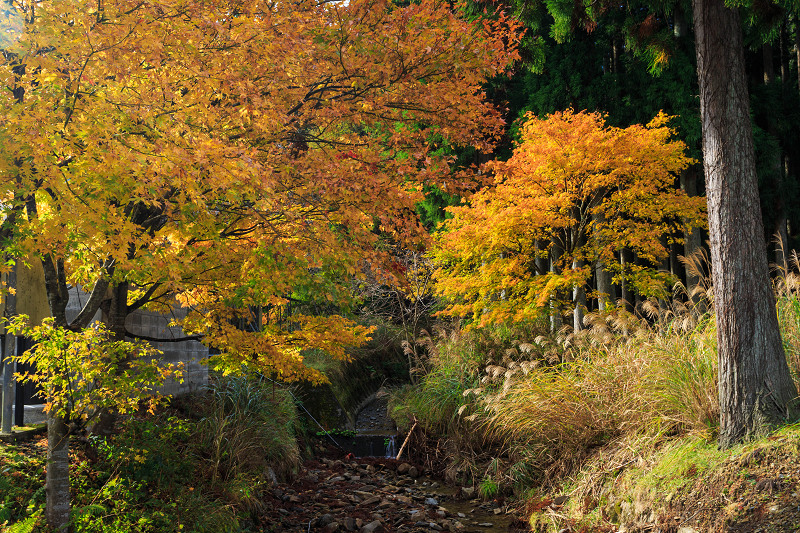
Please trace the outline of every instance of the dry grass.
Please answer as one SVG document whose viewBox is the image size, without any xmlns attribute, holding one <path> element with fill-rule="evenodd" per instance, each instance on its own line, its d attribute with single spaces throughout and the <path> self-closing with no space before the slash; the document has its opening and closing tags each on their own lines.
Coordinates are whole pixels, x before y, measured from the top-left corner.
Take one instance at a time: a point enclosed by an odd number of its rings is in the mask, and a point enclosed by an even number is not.
<svg viewBox="0 0 800 533">
<path fill-rule="evenodd" d="M 616 311 L 586 314 L 587 329 L 577 333 L 565 328 L 558 335 L 538 334 L 535 327 L 522 331 L 509 327 L 465 332 L 456 330 L 429 341 L 430 370 L 418 387 L 405 390 L 395 401 L 398 410 L 414 414 L 429 431 L 444 434 L 457 441 L 459 468 L 470 470 L 478 481 L 488 478 L 507 487 L 538 487 L 539 491 L 561 490 L 574 479 L 572 491 L 591 504 L 600 486 L 623 465 L 640 464 L 661 445 L 683 436 L 710 443 L 718 434 L 718 411 L 716 331 L 707 257 L 700 255 L 684 261 L 698 283 L 690 289 L 677 284 L 672 302 L 653 300 L 642 303 L 634 315 L 620 306 Z M 797 382 L 800 375 L 800 258 L 795 254 L 777 279 L 778 312 L 789 365 Z M 591 462 L 594 474 L 578 474 Z"/>
</svg>

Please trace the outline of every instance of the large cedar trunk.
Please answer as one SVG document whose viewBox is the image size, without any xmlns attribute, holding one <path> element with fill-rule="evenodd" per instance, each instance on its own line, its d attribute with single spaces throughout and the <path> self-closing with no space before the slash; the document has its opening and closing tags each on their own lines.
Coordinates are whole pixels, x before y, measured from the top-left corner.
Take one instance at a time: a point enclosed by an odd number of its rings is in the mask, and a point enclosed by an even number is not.
<svg viewBox="0 0 800 533">
<path fill-rule="evenodd" d="M 738 12 L 725 7 L 724 0 L 694 0 L 694 14 L 701 107 L 704 158 L 718 343 L 720 416 L 720 446 L 726 448 L 738 442 L 767 433 L 772 428 L 794 414 L 791 407 L 797 392 L 790 376 L 782 346 L 768 270 L 767 255 L 760 209 L 743 53 L 742 36 Z"/>
</svg>

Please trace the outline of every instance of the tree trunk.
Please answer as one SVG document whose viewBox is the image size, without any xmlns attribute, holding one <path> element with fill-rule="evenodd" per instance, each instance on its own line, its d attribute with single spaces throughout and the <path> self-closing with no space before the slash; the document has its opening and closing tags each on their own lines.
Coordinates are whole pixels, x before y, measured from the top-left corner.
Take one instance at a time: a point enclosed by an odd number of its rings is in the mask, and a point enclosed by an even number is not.
<svg viewBox="0 0 800 533">
<path fill-rule="evenodd" d="M 48 460 L 46 472 L 46 517 L 48 525 L 55 531 L 67 531 L 70 519 L 69 461 L 69 434 L 67 426 L 62 418 L 48 414 Z"/>
<path fill-rule="evenodd" d="M 573 331 L 576 333 L 584 329 L 584 325 L 583 321 L 586 310 L 586 293 L 584 285 L 575 285 L 573 288 Z M 573 269 L 581 268 L 584 265 L 582 261 L 575 260 L 573 263 Z"/>
<path fill-rule="evenodd" d="M 598 308 L 601 312 L 605 310 L 608 305 L 614 306 L 616 299 L 611 273 L 608 271 L 605 263 L 598 261 L 595 265 L 595 274 L 598 297 Z M 596 214 L 592 216 L 596 228 L 604 222 L 602 215 Z M 597 242 L 598 246 L 602 243 Z"/>
<path fill-rule="evenodd" d="M 612 282 L 612 274 L 606 270 L 606 265 L 603 263 L 597 263 L 595 266 L 595 274 L 597 282 L 598 302 L 598 310 L 605 311 L 608 306 L 614 307 L 616 299 L 615 288 Z"/>
<path fill-rule="evenodd" d="M 703 245 L 702 240 L 702 231 L 698 227 L 693 229 L 684 231 L 684 257 L 689 258 L 700 252 Z M 684 268 L 685 274 L 685 286 L 687 290 L 687 294 L 692 302 L 695 306 L 699 304 L 701 299 L 697 289 L 701 282 L 700 273 L 691 267 Z M 681 172 L 680 181 L 681 188 L 688 196 L 693 197 L 698 195 L 697 178 L 697 172 L 693 166 Z M 704 308 L 701 312 L 705 312 Z"/>
<path fill-rule="evenodd" d="M 632 255 L 630 251 L 626 249 L 622 249 L 620 252 L 620 261 L 623 275 L 621 279 L 621 298 L 626 309 L 631 312 L 634 310 L 635 299 L 634 294 L 630 287 L 630 282 L 625 277 L 630 269 L 628 265 L 632 262 Z"/>
<path fill-rule="evenodd" d="M 797 74 L 798 90 L 800 90 L 800 16 L 794 16 L 795 23 L 794 34 L 795 46 Z"/>
<path fill-rule="evenodd" d="M 693 0 L 701 108 L 704 158 L 718 343 L 720 416 L 720 447 L 726 448 L 744 440 L 766 434 L 776 425 L 796 415 L 792 404 L 797 392 L 790 376 L 782 346 L 772 289 L 770 283 L 759 200 L 743 53 L 742 36 L 738 11 L 725 7 L 724 0 Z"/>
<path fill-rule="evenodd" d="M 562 325 L 561 310 L 557 303 L 559 298 L 557 294 L 550 299 L 550 333 L 556 333 L 560 329 Z M 555 274 L 560 274 L 558 263 L 562 254 L 562 247 L 554 240 L 551 246 L 550 259 L 550 271 Z"/>
<path fill-rule="evenodd" d="M 112 339 L 116 341 L 124 341 L 126 332 L 125 323 L 128 312 L 128 306 L 127 302 L 129 289 L 129 284 L 126 282 L 122 282 L 111 286 L 111 296 L 108 308 L 108 312 L 104 314 L 103 319 L 109 331 L 112 335 Z M 99 435 L 111 435 L 117 419 L 117 414 L 113 409 L 105 408 L 100 410 L 95 423 L 91 427 L 92 433 Z M 125 365 L 126 361 L 120 361 L 118 365 Z"/>
<path fill-rule="evenodd" d="M 767 237 L 770 241 L 774 239 L 774 260 L 779 267 L 786 268 L 788 256 L 788 236 L 786 232 L 786 211 L 783 200 L 784 186 L 782 148 L 779 143 L 779 149 L 772 157 L 770 164 L 772 168 L 772 176 L 771 185 L 775 190 L 776 201 L 774 205 L 775 219 L 775 226 Z M 774 52 L 772 45 L 765 42 L 762 46 L 763 70 L 763 76 L 764 84 L 768 86 L 775 83 Z M 766 130 L 769 135 L 779 142 L 779 133 L 776 126 L 774 116 L 766 116 Z"/>
</svg>

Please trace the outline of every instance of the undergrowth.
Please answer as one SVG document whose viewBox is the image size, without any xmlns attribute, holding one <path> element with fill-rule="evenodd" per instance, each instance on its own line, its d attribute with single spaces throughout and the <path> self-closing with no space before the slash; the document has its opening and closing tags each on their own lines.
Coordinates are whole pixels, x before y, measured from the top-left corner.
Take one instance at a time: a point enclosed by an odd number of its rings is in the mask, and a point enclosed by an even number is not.
<svg viewBox="0 0 800 533">
<path fill-rule="evenodd" d="M 262 523 L 264 494 L 274 479 L 290 475 L 300 459 L 295 432 L 297 421 L 294 402 L 287 391 L 273 388 L 257 378 L 229 377 L 220 379 L 205 392 L 175 399 L 170 407 L 157 413 L 132 416 L 120 421 L 113 435 L 74 442 L 70 468 L 73 512 L 72 527 L 74 532 L 210 532 L 269 531 L 269 524 Z M 34 444 L 0 447 L 0 530 L 43 531 L 44 475 L 46 438 Z"/>
<path fill-rule="evenodd" d="M 476 330 L 441 332 L 429 339 L 430 369 L 417 386 L 397 390 L 392 401 L 394 416 L 409 427 L 413 420 L 437 441 L 437 448 L 453 454 L 450 468 L 464 475 L 461 481 L 475 485 L 483 496 L 513 492 L 527 500 L 531 515 L 542 517 L 543 508 L 552 509 L 547 494 L 570 494 L 569 514 L 601 529 L 621 520 L 625 497 L 609 493 L 609 484 L 619 483 L 623 472 L 632 472 L 627 489 L 641 492 L 658 481 L 666 491 L 672 487 L 660 481 L 671 475 L 678 484 L 684 470 L 692 476 L 722 459 L 714 444 L 718 431 L 719 408 L 717 377 L 716 328 L 708 285 L 700 284 L 690 292 L 678 285 L 673 303 L 646 300 L 633 315 L 624 309 L 587 314 L 585 330 L 576 333 L 566 328 L 554 335 L 532 326 L 501 325 Z M 800 261 L 794 256 L 795 272 L 782 271 L 776 286 L 779 319 L 788 363 L 796 382 L 800 374 L 800 273 Z M 549 516 L 534 527 L 544 530 L 572 522 L 557 513 L 561 520 Z M 679 462 L 691 455 L 691 465 Z"/>
</svg>

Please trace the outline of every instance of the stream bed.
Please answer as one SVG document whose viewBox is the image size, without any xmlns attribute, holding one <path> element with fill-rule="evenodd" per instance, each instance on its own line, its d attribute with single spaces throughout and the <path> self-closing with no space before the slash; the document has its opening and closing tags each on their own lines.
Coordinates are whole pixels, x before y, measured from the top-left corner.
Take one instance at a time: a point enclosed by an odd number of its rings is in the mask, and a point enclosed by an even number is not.
<svg viewBox="0 0 800 533">
<path fill-rule="evenodd" d="M 297 477 L 290 484 L 277 484 L 267 495 L 265 503 L 272 521 L 262 531 L 320 532 L 324 533 L 345 532 L 371 533 L 448 531 L 468 533 L 528 531 L 526 525 L 499 500 L 478 501 L 476 488 L 447 486 L 425 475 L 417 466 L 395 459 L 401 443 L 395 426 L 388 412 L 388 393 L 380 390 L 363 401 L 354 417 L 354 431 L 339 430 L 328 435 L 324 444 L 334 443 L 337 449 L 331 448 L 324 452 L 324 446 L 318 446 L 320 457 L 304 463 Z"/>
<path fill-rule="evenodd" d="M 525 524 L 499 501 L 482 502 L 476 499 L 475 490 L 444 486 L 435 480 L 422 476 L 416 466 L 386 458 L 351 458 L 343 459 L 323 459 L 306 461 L 297 478 L 290 484 L 279 484 L 272 489 L 265 504 L 272 506 L 274 522 L 264 531 L 286 531 L 299 532 L 320 531 L 326 533 L 353 531 L 361 533 L 450 531 L 468 532 L 510 532 L 527 531 Z"/>
</svg>

